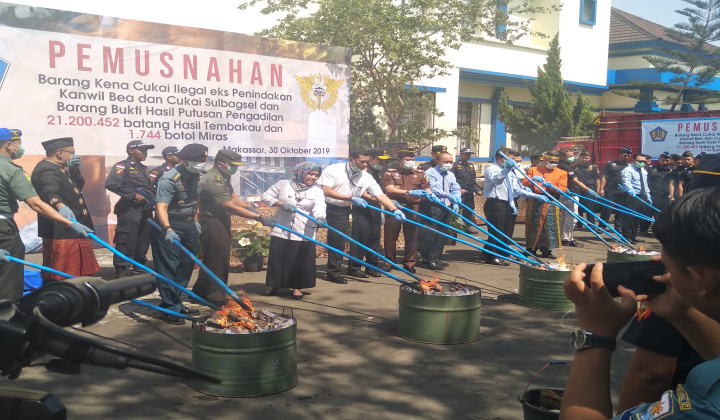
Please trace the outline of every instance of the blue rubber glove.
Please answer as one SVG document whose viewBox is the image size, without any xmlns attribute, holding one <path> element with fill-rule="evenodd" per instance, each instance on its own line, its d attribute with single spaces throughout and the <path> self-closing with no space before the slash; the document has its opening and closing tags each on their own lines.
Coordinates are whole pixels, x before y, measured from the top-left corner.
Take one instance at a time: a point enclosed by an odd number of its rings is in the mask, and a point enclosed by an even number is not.
<svg viewBox="0 0 720 420">
<path fill-rule="evenodd" d="M 72 210 L 67 206 L 63 206 L 57 210 L 59 214 L 68 220 L 72 221 L 75 220 L 75 216 Z"/>
<path fill-rule="evenodd" d="M 202 229 L 200 224 L 198 220 L 193 221 L 195 222 L 195 226 L 198 233 L 199 234 L 201 233 Z"/>
<path fill-rule="evenodd" d="M 411 196 L 417 197 L 421 197 L 427 194 L 427 192 L 423 190 L 419 189 L 415 190 L 409 190 L 407 194 Z"/>
<path fill-rule="evenodd" d="M 525 187 L 522 187 L 522 190 L 528 193 L 535 194 L 532 190 L 531 188 L 527 187 L 523 186 Z"/>
<path fill-rule="evenodd" d="M 0 249 L 0 262 L 6 263 L 10 263 L 11 262 L 9 258 L 7 257 L 11 256 L 9 252 L 3 249 Z"/>
<path fill-rule="evenodd" d="M 588 193 L 591 196 L 596 198 L 598 197 L 598 193 L 597 192 L 593 190 L 589 190 Z"/>
<path fill-rule="evenodd" d="M 354 206 L 356 206 L 360 208 L 366 208 L 367 206 L 366 201 L 359 197 L 352 197 L 351 201 Z"/>
<path fill-rule="evenodd" d="M 391 200 L 391 201 L 397 208 L 401 208 L 403 206 L 396 200 Z"/>
<path fill-rule="evenodd" d="M 273 227 L 276 222 L 276 220 L 274 218 L 270 217 L 264 217 L 261 221 L 262 225 L 268 227 Z"/>
<path fill-rule="evenodd" d="M 453 203 L 452 206 L 452 210 L 457 213 L 458 211 L 459 213 L 459 207 L 457 203 Z"/>
<path fill-rule="evenodd" d="M 514 160 L 510 159 L 505 159 L 503 166 L 506 168 L 511 169 L 518 168 L 517 164 Z"/>
<path fill-rule="evenodd" d="M 284 210 L 290 212 L 294 212 L 296 208 L 295 206 L 291 204 L 286 202 L 282 202 L 280 207 Z"/>
<path fill-rule="evenodd" d="M 424 192 L 423 197 L 430 201 L 438 201 L 437 195 L 436 197 L 435 194 L 431 192 L 423 191 Z"/>
<path fill-rule="evenodd" d="M 629 190 L 627 191 L 628 195 L 629 195 L 633 197 L 636 197 L 637 194 L 636 193 L 634 190 Z"/>
<path fill-rule="evenodd" d="M 647 198 L 647 200 L 648 204 L 652 205 L 653 203 L 652 199 L 651 198 Z"/>
<path fill-rule="evenodd" d="M 74 156 L 68 162 L 68 166 L 71 167 L 77 167 L 81 165 L 81 160 L 80 156 L 76 155 L 72 155 Z"/>
<path fill-rule="evenodd" d="M 532 177 L 532 180 L 536 182 L 541 184 L 545 182 L 545 179 L 541 176 L 536 176 Z"/>
<path fill-rule="evenodd" d="M 548 203 L 549 201 L 549 199 L 544 195 L 539 194 L 534 197 L 536 200 L 542 203 Z"/>
<path fill-rule="evenodd" d="M 461 195 L 459 194 L 448 194 L 447 198 L 453 203 L 456 204 L 458 204 L 462 202 Z"/>
<path fill-rule="evenodd" d="M 94 231 L 86 226 L 81 224 L 77 222 L 73 222 L 72 224 L 67 227 L 72 230 L 76 233 L 85 238 L 89 238 L 88 233 L 89 232 L 93 233 Z"/>
<path fill-rule="evenodd" d="M 542 182 L 542 185 L 547 188 L 550 188 L 552 185 L 552 183 L 548 181 L 546 181 L 546 180 Z"/>
<path fill-rule="evenodd" d="M 400 209 L 396 209 L 393 213 L 397 221 L 401 222 L 406 220 L 406 216 L 405 215 Z"/>
<path fill-rule="evenodd" d="M 177 233 L 171 230 L 168 230 L 165 234 L 164 239 L 167 241 L 172 244 L 175 240 L 180 241 L 180 237 L 177 234 Z"/>
</svg>

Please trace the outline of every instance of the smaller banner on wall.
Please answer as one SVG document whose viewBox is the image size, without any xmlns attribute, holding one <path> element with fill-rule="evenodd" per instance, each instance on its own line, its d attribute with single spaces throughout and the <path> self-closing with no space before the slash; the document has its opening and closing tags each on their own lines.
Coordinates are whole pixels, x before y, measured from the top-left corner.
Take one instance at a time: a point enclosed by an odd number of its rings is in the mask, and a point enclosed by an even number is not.
<svg viewBox="0 0 720 420">
<path fill-rule="evenodd" d="M 656 158 L 665 151 L 672 153 L 681 154 L 685 151 L 690 151 L 695 155 L 701 152 L 714 153 L 720 153 L 720 119 L 713 118 L 701 119 L 654 120 L 642 122 L 642 152 Z"/>
</svg>

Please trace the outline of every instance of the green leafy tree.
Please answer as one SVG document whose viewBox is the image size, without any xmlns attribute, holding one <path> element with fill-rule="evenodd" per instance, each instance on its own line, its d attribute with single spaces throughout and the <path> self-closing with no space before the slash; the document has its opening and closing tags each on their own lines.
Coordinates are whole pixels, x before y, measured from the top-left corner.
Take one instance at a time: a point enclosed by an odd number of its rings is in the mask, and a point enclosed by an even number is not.
<svg viewBox="0 0 720 420">
<path fill-rule="evenodd" d="M 347 46 L 352 49 L 353 58 L 351 72 L 351 125 L 350 144 L 355 145 L 368 145 L 387 140 L 400 140 L 417 147 L 451 134 L 442 130 L 428 129 L 425 123 L 430 115 L 439 115 L 431 97 L 414 86 L 418 81 L 448 74 L 451 64 L 444 58 L 448 49 L 459 49 L 463 42 L 480 41 L 487 36 L 495 37 L 497 28 L 504 27 L 503 38 L 512 39 L 531 33 L 528 21 L 510 22 L 507 14 L 531 14 L 546 12 L 548 8 L 533 5 L 531 0 L 524 0 L 504 10 L 505 0 L 250 0 L 240 5 L 241 9 L 257 4 L 263 4 L 262 13 L 286 13 L 275 27 L 262 31 L 259 35 L 325 45 Z M 306 16 L 301 15 L 307 10 L 316 10 Z"/>
<path fill-rule="evenodd" d="M 636 99 L 659 101 L 662 105 L 670 105 L 670 112 L 674 111 L 679 104 L 707 104 L 720 102 L 720 95 L 715 91 L 704 91 L 699 89 L 712 81 L 720 72 L 720 49 L 708 44 L 720 40 L 720 0 L 682 0 L 695 6 L 697 8 L 685 8 L 675 12 L 688 18 L 688 22 L 676 23 L 673 28 L 666 28 L 666 35 L 676 42 L 673 48 L 658 48 L 663 55 L 647 55 L 642 57 L 651 64 L 657 72 L 673 74 L 669 83 L 629 81 L 638 91 L 614 89 L 613 93 Z M 656 90 L 672 92 L 663 98 L 659 98 L 649 93 Z"/>
<path fill-rule="evenodd" d="M 574 104 L 570 95 L 565 89 L 561 72 L 562 65 L 558 35 L 550 43 L 546 62 L 542 69 L 538 68 L 537 80 L 533 82 L 525 82 L 531 94 L 529 113 L 519 110 L 515 110 L 508 102 L 508 98 L 503 91 L 500 96 L 499 109 L 499 117 L 506 125 L 506 130 L 513 135 L 513 140 L 519 144 L 538 151 L 550 148 L 562 137 L 586 135 L 592 134 L 593 111 L 594 107 L 591 101 L 579 93 Z"/>
</svg>

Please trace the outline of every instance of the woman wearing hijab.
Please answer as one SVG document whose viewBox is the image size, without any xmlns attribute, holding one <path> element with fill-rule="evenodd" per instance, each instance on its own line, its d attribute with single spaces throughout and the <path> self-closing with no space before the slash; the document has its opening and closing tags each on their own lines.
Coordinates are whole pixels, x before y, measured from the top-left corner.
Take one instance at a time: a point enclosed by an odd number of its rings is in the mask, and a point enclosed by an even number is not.
<svg viewBox="0 0 720 420">
<path fill-rule="evenodd" d="M 294 179 L 280 181 L 268 189 L 262 196 L 262 201 L 271 206 L 279 207 L 275 216 L 277 223 L 314 239 L 317 227 L 315 223 L 293 211 L 297 209 L 323 222 L 326 216 L 325 198 L 322 189 L 315 184 L 323 170 L 318 164 L 311 162 L 302 162 L 294 168 Z M 266 283 L 268 287 L 267 295 L 275 295 L 280 288 L 292 288 L 292 298 L 302 300 L 303 294 L 301 289 L 314 287 L 316 282 L 316 265 L 315 244 L 274 226 L 271 232 Z"/>
</svg>

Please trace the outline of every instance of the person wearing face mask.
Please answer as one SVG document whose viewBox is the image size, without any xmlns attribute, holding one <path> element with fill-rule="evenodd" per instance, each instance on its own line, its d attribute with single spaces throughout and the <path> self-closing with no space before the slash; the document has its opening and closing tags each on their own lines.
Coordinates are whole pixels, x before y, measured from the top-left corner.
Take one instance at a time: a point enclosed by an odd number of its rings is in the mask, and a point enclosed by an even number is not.
<svg viewBox="0 0 720 420">
<path fill-rule="evenodd" d="M 647 165 L 647 158 L 642 154 L 633 155 L 634 163 L 623 169 L 621 173 L 622 177 L 622 182 L 627 190 L 628 197 L 625 201 L 624 205 L 631 210 L 642 213 L 645 206 L 641 201 L 634 198 L 636 196 L 652 205 L 651 192 L 648 183 L 648 174 L 644 167 Z M 633 245 L 641 241 L 637 238 L 638 230 L 638 219 L 634 216 L 627 215 L 623 218 L 622 233 Z"/>
<path fill-rule="evenodd" d="M 304 216 L 295 212 L 296 208 L 323 223 L 326 218 L 326 207 L 325 198 L 321 188 L 315 184 L 322 173 L 322 168 L 316 163 L 307 161 L 299 164 L 293 170 L 293 178 L 279 181 L 262 194 L 262 201 L 271 206 L 278 207 L 275 217 L 280 224 L 314 239 L 319 226 Z M 311 242 L 274 226 L 271 232 L 266 280 L 267 291 L 265 295 L 274 295 L 282 288 L 292 289 L 292 298 L 298 300 L 303 298 L 302 289 L 316 287 L 316 246 Z"/>
<path fill-rule="evenodd" d="M 182 162 L 165 173 L 158 182 L 156 196 L 156 221 L 162 228 L 162 233 L 153 229 L 151 233 L 153 261 L 157 272 L 184 287 L 188 284 L 195 265 L 194 261 L 184 253 L 173 241 L 178 241 L 189 251 L 196 255 L 198 247 L 199 226 L 197 220 L 200 175 L 204 172 L 208 148 L 200 144 L 188 144 L 176 154 Z M 157 285 L 162 301 L 161 307 L 189 315 L 199 312 L 188 308 L 181 303 L 181 291 L 162 282 Z M 163 313 L 162 319 L 169 324 L 181 325 L 186 321 L 182 318 Z"/>
<path fill-rule="evenodd" d="M 113 210 L 117 217 L 114 239 L 116 250 L 143 265 L 147 262 L 147 253 L 150 246 L 150 226 L 145 219 L 152 217 L 152 208 L 146 199 L 135 190 L 141 189 L 151 196 L 154 190 L 148 168 L 143 163 L 147 158 L 148 150 L 156 147 L 141 140 L 131 140 L 126 147 L 128 158 L 114 164 L 107 176 L 105 184 L 106 189 L 120 196 Z M 131 264 L 116 255 L 112 258 L 115 269 L 115 278 L 122 278 L 126 276 Z M 140 274 L 145 273 L 136 268 L 135 273 Z"/>
<path fill-rule="evenodd" d="M 619 186 L 622 182 L 621 171 L 627 167 L 633 150 L 627 146 L 623 146 L 620 150 L 618 160 L 607 162 L 603 168 L 601 175 L 599 195 L 615 203 L 623 205 L 625 194 Z M 622 228 L 622 223 L 623 213 L 619 212 L 614 212 L 609 206 L 602 206 L 600 216 L 603 221 L 608 222 L 611 214 L 614 213 L 614 228 L 619 232 Z"/>
<path fill-rule="evenodd" d="M 473 210 L 475 209 L 475 196 L 480 194 L 480 189 L 476 181 L 477 175 L 475 165 L 469 161 L 470 158 L 473 153 L 470 148 L 464 148 L 460 150 L 459 160 L 453 164 L 453 171 L 458 183 L 461 187 L 461 196 L 463 204 Z M 462 215 L 466 218 L 477 224 L 475 217 L 471 210 L 462 207 Z M 480 231 L 468 225 L 464 228 L 466 232 L 472 234 L 476 234 Z"/>
<path fill-rule="evenodd" d="M 232 242 L 230 214 L 234 214 L 246 218 L 260 220 L 260 214 L 249 204 L 243 201 L 235 194 L 230 182 L 232 177 L 237 171 L 239 166 L 243 164 L 241 155 L 231 150 L 224 149 L 218 151 L 215 157 L 213 167 L 203 175 L 202 189 L 199 195 L 199 214 L 197 223 L 201 226 L 198 231 L 203 253 L 203 263 L 227 285 L 230 266 L 229 258 Z M 192 291 L 201 297 L 220 306 L 224 305 L 227 301 L 227 296 L 225 292 L 205 271 L 201 270 Z"/>
<path fill-rule="evenodd" d="M 168 146 L 162 150 L 162 156 L 164 160 L 163 164 L 160 165 L 154 168 L 149 172 L 152 183 L 154 188 L 157 188 L 157 183 L 164 173 L 171 169 L 181 161 L 175 154 L 180 150 L 174 146 Z"/>
<path fill-rule="evenodd" d="M 52 221 L 65 226 L 65 230 L 70 230 L 83 237 L 87 238 L 87 232 L 92 232 L 92 229 L 62 215 L 53 207 L 41 200 L 34 188 L 28 176 L 19 165 L 15 164 L 13 160 L 18 159 L 25 153 L 22 144 L 22 131 L 15 129 L 0 128 L 0 250 L 0 299 L 15 300 L 22 296 L 24 283 L 23 265 L 12 262 L 6 257 L 10 256 L 21 259 L 25 259 L 25 248 L 21 240 L 18 227 L 14 220 L 14 215 L 19 209 L 18 200 L 24 201 L 30 209 Z"/>
<path fill-rule="evenodd" d="M 446 152 L 442 152 L 438 158 L 438 165 L 427 171 L 426 174 L 429 180 L 432 193 L 445 205 L 443 206 L 433 201 L 422 201 L 420 205 L 420 212 L 436 221 L 447 224 L 451 213 L 445 206 L 451 206 L 455 211 L 459 211 L 459 203 L 461 203 L 461 188 L 452 172 L 453 156 Z M 419 249 L 424 267 L 434 270 L 442 270 L 446 265 L 440 261 L 446 240 L 444 236 L 424 228 L 418 235 Z M 448 228 L 439 224 L 426 219 L 423 224 L 433 229 L 446 233 Z"/>
<path fill-rule="evenodd" d="M 648 174 L 648 188 L 650 189 L 653 206 L 661 211 L 669 205 L 668 176 L 671 170 L 667 163 L 671 160 L 669 152 L 663 152 L 658 158 L 657 165 L 649 166 L 652 159 L 646 155 L 648 166 L 645 168 Z M 638 235 L 649 236 L 648 230 L 651 226 L 651 222 L 642 220 L 639 223 Z M 646 205 L 642 213 L 650 217 L 656 217 L 655 212 Z"/>
<path fill-rule="evenodd" d="M 586 190 L 578 189 L 571 184 L 570 189 L 574 192 L 591 199 L 597 197 L 600 184 L 600 174 L 598 168 L 592 162 L 590 153 L 586 151 L 582 151 L 579 155 L 579 162 L 574 168 L 574 172 L 581 184 L 589 188 Z M 581 202 L 591 212 L 588 212 L 581 208 L 578 209 L 578 214 L 584 216 L 590 224 L 596 224 L 595 214 L 596 204 L 583 198 L 582 197 Z M 585 227 L 580 222 L 576 222 L 575 229 L 581 229 Z"/>
<path fill-rule="evenodd" d="M 351 237 L 374 251 L 378 252 L 380 248 L 380 239 L 382 224 L 382 214 L 376 210 L 365 207 L 353 206 L 351 213 L 352 222 Z M 382 189 L 383 185 L 382 178 L 386 164 L 390 157 L 383 148 L 372 148 L 367 150 L 371 159 L 366 170 Z M 379 266 L 379 258 L 377 254 L 363 249 L 355 243 L 350 243 L 349 254 L 374 266 Z M 366 268 L 363 274 L 360 264 L 351 260 L 348 264 L 348 275 L 361 278 L 372 277 L 382 277 L 378 271 Z M 380 207 L 379 199 L 370 196 L 366 191 L 362 196 L 367 206 Z"/>
<path fill-rule="evenodd" d="M 429 180 L 424 171 L 416 167 L 415 160 L 415 153 L 410 150 L 400 150 L 398 154 L 397 164 L 387 169 L 383 178 L 383 184 L 388 197 L 398 202 L 404 207 L 417 212 L 424 193 L 431 193 Z M 385 256 L 392 261 L 396 261 L 397 241 L 402 227 L 405 240 L 403 264 L 404 268 L 415 274 L 419 226 L 408 223 L 400 222 L 392 218 L 386 218 L 384 232 L 384 240 Z M 405 213 L 408 220 L 419 222 L 420 217 L 411 213 Z M 392 266 L 386 265 L 384 270 L 389 271 Z"/>
<path fill-rule="evenodd" d="M 690 180 L 695 167 L 693 166 L 694 158 L 692 152 L 688 150 L 681 155 L 680 164 L 678 165 L 670 172 L 668 184 L 669 190 L 669 199 L 671 202 L 680 197 L 684 194 L 684 189 L 686 185 Z"/>
<path fill-rule="evenodd" d="M 427 162 L 421 164 L 417 167 L 425 172 L 438 165 L 438 159 L 441 153 L 447 152 L 447 147 L 443 145 L 434 145 L 431 149 L 431 160 Z"/>
<path fill-rule="evenodd" d="M 546 203 L 534 201 L 529 201 L 527 206 L 526 225 L 526 245 L 528 250 L 533 253 L 540 249 L 542 258 L 557 258 L 552 253 L 552 249 L 561 248 L 560 213 L 559 207 Z M 539 166 L 528 170 L 527 175 L 552 196 L 557 199 L 561 195 L 549 186 L 551 185 L 564 192 L 567 190 L 568 178 L 567 172 L 558 168 L 560 156 L 559 152 L 548 152 L 543 155 L 543 160 Z M 524 186 L 532 188 L 533 193 L 543 194 L 526 179 L 522 181 Z"/>
<path fill-rule="evenodd" d="M 392 211 L 397 219 L 405 219 L 404 213 L 398 209 L 382 191 L 381 187 L 365 169 L 372 162 L 368 150 L 352 150 L 347 163 L 336 163 L 326 167 L 317 183 L 323 190 L 327 206 L 327 224 L 342 232 L 347 232 L 350 222 L 351 206 L 364 208 L 368 203 L 362 198 L 367 191 L 369 197 L 375 197 L 388 211 Z M 342 256 L 334 252 L 330 251 L 328 255 L 327 270 L 327 280 L 339 284 L 347 284 L 347 280 L 340 275 Z M 329 230 L 328 234 L 327 243 L 331 247 L 342 250 L 345 242 L 343 237 Z M 357 276 L 361 275 L 358 269 L 352 269 L 348 266 L 348 274 Z M 356 221 L 353 219 L 353 232 L 356 232 Z M 366 225 L 365 229 L 370 229 Z M 368 247 L 370 244 L 364 243 Z"/>
<path fill-rule="evenodd" d="M 573 150 L 567 148 L 563 148 L 558 151 L 561 158 L 558 164 L 558 168 L 567 172 L 568 176 L 568 189 L 574 193 L 581 194 L 597 195 L 595 191 L 595 185 L 591 188 L 587 186 L 579 179 L 573 164 L 576 160 L 575 154 Z M 561 212 L 562 246 L 583 247 L 583 245 L 575 241 L 573 234 L 576 221 L 575 217 L 565 210 Z M 563 205 L 577 214 L 579 206 L 571 199 L 561 195 L 560 200 Z"/>
<path fill-rule="evenodd" d="M 89 228 L 95 229 L 82 193 L 85 181 L 80 171 L 81 158 L 75 154 L 73 137 L 52 139 L 41 143 L 46 152 L 47 157 L 36 165 L 31 176 L 31 181 L 40 198 L 55 209 L 67 219 L 76 220 Z M 91 239 L 66 228 L 64 224 L 55 222 L 39 214 L 38 219 L 38 236 L 43 238 L 43 265 L 74 276 L 83 276 L 92 275 L 100 270 L 93 249 L 93 243 Z M 41 275 L 45 282 L 65 279 L 65 277 L 43 271 Z"/>
</svg>

